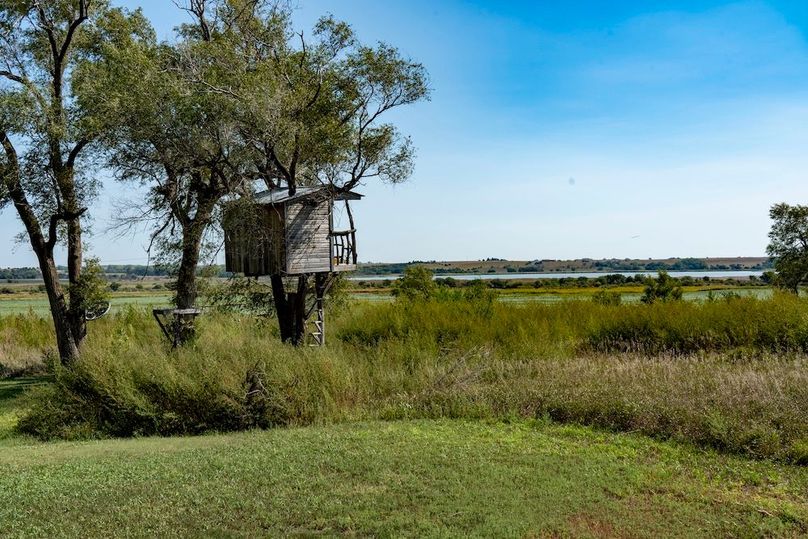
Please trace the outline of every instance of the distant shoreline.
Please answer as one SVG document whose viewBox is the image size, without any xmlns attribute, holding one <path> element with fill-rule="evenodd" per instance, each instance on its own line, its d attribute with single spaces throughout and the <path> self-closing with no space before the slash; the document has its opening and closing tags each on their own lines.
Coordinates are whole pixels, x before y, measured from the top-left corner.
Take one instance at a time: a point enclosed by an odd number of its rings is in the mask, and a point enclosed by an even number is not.
<svg viewBox="0 0 808 539">
<path fill-rule="evenodd" d="M 771 259 L 767 257 L 724 257 L 686 258 L 647 259 L 594 259 L 586 258 L 571 260 L 541 259 L 527 260 L 511 260 L 492 258 L 481 260 L 453 261 L 418 260 L 406 262 L 382 263 L 359 263 L 357 271 L 351 275 L 355 278 L 401 275 L 408 266 L 419 265 L 427 267 L 440 277 L 471 275 L 519 278 L 527 278 L 531 275 L 540 275 L 545 278 L 562 278 L 579 274 L 596 274 L 600 275 L 620 273 L 626 274 L 653 273 L 662 270 L 670 272 L 757 272 L 758 275 L 773 268 Z M 151 265 L 108 265 L 102 264 L 109 280 L 124 280 L 166 277 L 169 273 L 168 268 Z M 0 281 L 37 283 L 42 281 L 37 268 L 0 268 Z M 213 273 L 221 277 L 229 276 L 222 265 L 215 265 Z M 60 267 L 60 272 L 65 272 L 65 268 Z M 209 270 L 209 265 L 203 268 Z"/>
</svg>

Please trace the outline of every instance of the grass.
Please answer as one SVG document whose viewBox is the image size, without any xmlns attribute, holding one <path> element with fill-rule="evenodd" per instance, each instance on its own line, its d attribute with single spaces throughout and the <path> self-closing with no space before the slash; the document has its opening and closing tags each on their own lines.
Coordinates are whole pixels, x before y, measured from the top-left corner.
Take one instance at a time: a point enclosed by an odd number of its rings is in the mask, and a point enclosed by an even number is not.
<svg viewBox="0 0 808 539">
<path fill-rule="evenodd" d="M 48 315 L 49 307 L 47 298 L 41 294 L 15 294 L 4 298 L 0 297 L 0 316 L 23 314 L 30 312 L 42 316 Z M 145 292 L 141 293 L 130 292 L 126 295 L 114 295 L 110 301 L 114 311 L 131 305 L 147 307 L 154 305 L 165 305 L 170 303 L 170 296 L 164 292 L 160 293 Z"/>
<path fill-rule="evenodd" d="M 26 390 L 42 385 L 47 380 L 43 377 L 22 377 L 11 379 L 0 379 L 0 444 L 10 439 L 18 437 L 15 428 L 20 416 L 27 410 L 27 405 L 23 395 Z"/>
<path fill-rule="evenodd" d="M 209 313 L 200 320 L 199 338 L 187 347 L 171 351 L 147 311 L 131 306 L 93 324 L 75 371 L 56 369 L 51 377 L 0 379 L 0 528 L 4 537 L 101 536 L 276 536 L 280 535 L 604 537 L 795 537 L 808 535 L 808 465 L 808 440 L 808 320 L 805 300 L 776 295 L 770 299 L 737 298 L 710 302 L 608 307 L 581 300 L 555 304 L 470 301 L 362 303 L 328 317 L 329 346 L 321 349 L 287 347 L 278 342 L 274 322 Z M 47 320 L 30 314 L 0 318 L 0 351 L 41 351 L 52 338 Z M 19 427 L 43 438 L 80 438 L 84 440 L 40 442 L 15 430 Z M 183 433 L 201 436 L 147 437 Z"/>
<path fill-rule="evenodd" d="M 43 390 L 19 427 L 41 438 L 189 434 L 277 426 L 296 426 L 373 419 L 463 418 L 467 419 L 544 418 L 683 441 L 727 452 L 808 464 L 808 371 L 805 357 L 808 329 L 804 300 L 779 296 L 771 300 L 737 299 L 712 302 L 608 307 L 586 302 L 569 302 L 562 305 L 484 303 L 461 301 L 421 303 L 362 304 L 329 319 L 329 347 L 295 349 L 279 344 L 273 322 L 210 314 L 202 319 L 198 341 L 177 351 L 168 349 L 155 323 L 147 314 L 133 308 L 95 324 L 76 370 L 58 372 L 54 383 Z"/>
<path fill-rule="evenodd" d="M 615 435 L 584 428 L 529 422 L 420 421 L 360 423 L 190 438 L 162 438 L 9 446 L 0 453 L 0 522 L 5 537 L 58 536 L 224 536 L 335 535 L 441 537 L 541 536 L 612 537 L 796 536 L 808 533 L 808 469 L 700 452 L 684 446 L 654 442 L 637 435 Z"/>
</svg>

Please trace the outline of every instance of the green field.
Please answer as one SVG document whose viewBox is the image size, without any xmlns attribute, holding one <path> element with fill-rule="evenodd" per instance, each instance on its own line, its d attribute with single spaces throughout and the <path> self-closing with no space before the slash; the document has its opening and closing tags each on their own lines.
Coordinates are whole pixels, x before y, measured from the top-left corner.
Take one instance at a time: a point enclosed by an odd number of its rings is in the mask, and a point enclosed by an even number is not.
<svg viewBox="0 0 808 539">
<path fill-rule="evenodd" d="M 38 315 L 47 315 L 49 311 L 49 307 L 47 298 L 43 296 L 18 295 L 7 298 L 0 299 L 0 316 L 5 315 L 33 312 Z M 112 313 L 128 305 L 147 307 L 166 305 L 170 304 L 170 296 L 164 294 L 156 295 L 113 296 L 110 301 L 112 305 Z"/>
<path fill-rule="evenodd" d="M 588 300 L 601 289 L 593 286 L 580 287 L 572 286 L 550 286 L 539 288 L 533 288 L 528 281 L 520 280 L 517 276 L 513 281 L 521 285 L 517 288 L 503 288 L 495 291 L 499 300 L 505 302 L 525 303 L 530 302 L 553 303 L 569 300 Z M 702 301 L 707 299 L 711 293 L 717 297 L 730 293 L 746 297 L 767 298 L 772 297 L 773 291 L 772 287 L 714 283 L 710 285 L 684 286 L 684 298 L 689 301 Z M 18 292 L 6 295 L 0 295 L 0 316 L 32 312 L 38 315 L 47 315 L 49 309 L 47 299 L 42 293 L 23 292 L 21 286 Z M 171 296 L 164 290 L 137 290 L 130 288 L 112 294 L 111 302 L 113 314 L 125 306 L 148 307 L 164 306 L 170 304 Z M 371 302 L 389 302 L 392 298 L 390 285 L 386 284 L 383 288 L 363 287 L 353 283 L 347 292 L 354 299 Z M 643 292 L 643 285 L 633 284 L 606 287 L 607 290 L 618 292 L 625 303 L 634 303 L 639 302 Z M 164 286 L 167 281 L 155 281 Z"/>
<path fill-rule="evenodd" d="M 0 524 L 4 537 L 213 536 L 343 535 L 432 537 L 605 536 L 659 537 L 740 536 L 796 536 L 808 532 L 808 469 L 731 457 L 633 435 L 610 434 L 586 428 L 531 421 L 505 423 L 455 420 L 368 422 L 195 437 L 39 443 L 7 435 L 8 417 L 13 415 L 19 387 L 37 380 L 0 383 L 0 454 Z"/>
<path fill-rule="evenodd" d="M 183 348 L 171 350 L 147 309 L 121 309 L 92 324 L 76 369 L 46 369 L 41 354 L 53 346 L 49 319 L 33 314 L 0 317 L 0 365 L 23 376 L 0 381 L 0 527 L 3 536 L 325 536 L 498 537 L 796 537 L 808 535 L 808 300 L 784 294 L 612 306 L 586 301 L 546 303 L 510 290 L 476 299 L 455 296 L 427 301 L 358 301 L 328 313 L 328 346 L 295 348 L 279 343 L 275 321 L 212 310 L 199 320 L 199 337 Z M 137 296 L 142 305 L 165 297 Z M 573 290 L 557 295 L 580 300 Z"/>
</svg>

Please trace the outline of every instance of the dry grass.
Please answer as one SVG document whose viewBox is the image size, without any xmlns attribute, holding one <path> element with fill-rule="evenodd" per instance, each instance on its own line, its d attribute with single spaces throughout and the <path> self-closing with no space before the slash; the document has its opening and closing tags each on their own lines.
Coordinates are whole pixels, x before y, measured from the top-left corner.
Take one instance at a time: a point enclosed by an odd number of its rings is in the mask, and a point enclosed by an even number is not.
<svg viewBox="0 0 808 539">
<path fill-rule="evenodd" d="M 808 463 L 808 373 L 802 349 L 805 331 L 801 301 L 784 298 L 772 300 L 742 300 L 695 304 L 606 307 L 587 302 L 522 306 L 463 301 L 361 305 L 331 321 L 329 347 L 295 349 L 278 343 L 273 323 L 232 316 L 206 315 L 196 343 L 174 352 L 166 346 L 155 323 L 142 311 L 132 309 L 94 325 L 80 364 L 72 372 L 60 371 L 21 426 L 28 432 L 43 437 L 129 436 L 139 434 L 187 434 L 281 425 L 304 425 L 367 418 L 545 418 L 681 440 L 722 451 Z M 669 350 L 652 354 L 595 352 L 593 343 L 617 322 L 630 329 L 632 320 L 642 330 L 631 333 L 633 339 L 645 339 L 642 349 Z M 704 350 L 685 354 L 675 352 L 679 343 L 705 342 Z M 752 329 L 745 325 L 758 320 L 765 321 Z"/>
<path fill-rule="evenodd" d="M 52 346 L 52 340 L 53 333 L 48 320 L 31 314 L 4 317 L 0 317 L 0 376 L 19 376 L 40 371 L 44 368 L 44 358 Z"/>
</svg>

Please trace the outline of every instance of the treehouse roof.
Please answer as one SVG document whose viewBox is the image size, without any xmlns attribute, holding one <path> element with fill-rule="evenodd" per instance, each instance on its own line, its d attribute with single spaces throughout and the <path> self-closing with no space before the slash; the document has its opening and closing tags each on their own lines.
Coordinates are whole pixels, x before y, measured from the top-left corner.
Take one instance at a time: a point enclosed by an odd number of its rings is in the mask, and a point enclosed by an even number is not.
<svg viewBox="0 0 808 539">
<path fill-rule="evenodd" d="M 333 198 L 333 200 L 359 200 L 364 196 L 353 191 L 339 191 L 327 186 L 317 186 L 311 187 L 304 186 L 298 187 L 294 195 L 290 195 L 288 188 L 277 188 L 264 191 L 256 194 L 254 200 L 256 204 L 265 205 L 275 205 L 307 199 L 316 198 Z"/>
</svg>

